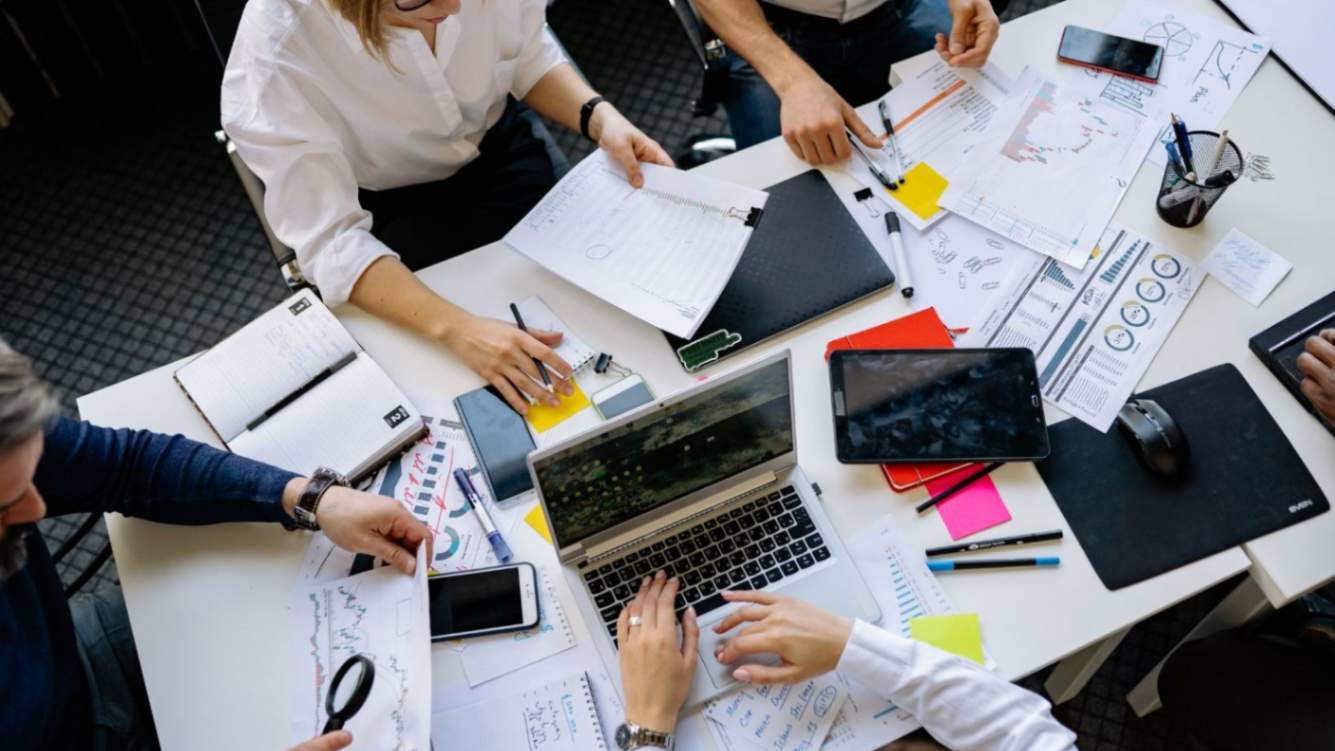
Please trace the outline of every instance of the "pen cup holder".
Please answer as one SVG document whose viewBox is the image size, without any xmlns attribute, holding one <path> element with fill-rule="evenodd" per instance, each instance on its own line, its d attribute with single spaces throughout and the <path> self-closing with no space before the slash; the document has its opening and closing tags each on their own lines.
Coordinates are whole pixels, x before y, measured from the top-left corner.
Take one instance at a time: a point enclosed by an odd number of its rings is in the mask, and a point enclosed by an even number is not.
<svg viewBox="0 0 1335 751">
<path fill-rule="evenodd" d="M 1156 206 L 1159 216 L 1170 225 L 1181 228 L 1193 227 L 1199 224 L 1228 187 L 1241 177 L 1244 161 L 1240 150 L 1230 138 L 1211 175 L 1194 174 L 1195 180 L 1190 180 L 1181 172 L 1182 166 L 1171 158 L 1166 165 L 1156 201 Z M 1218 147 L 1220 134 L 1208 131 L 1193 131 L 1188 134 L 1194 163 L 1198 169 L 1207 166 Z"/>
</svg>

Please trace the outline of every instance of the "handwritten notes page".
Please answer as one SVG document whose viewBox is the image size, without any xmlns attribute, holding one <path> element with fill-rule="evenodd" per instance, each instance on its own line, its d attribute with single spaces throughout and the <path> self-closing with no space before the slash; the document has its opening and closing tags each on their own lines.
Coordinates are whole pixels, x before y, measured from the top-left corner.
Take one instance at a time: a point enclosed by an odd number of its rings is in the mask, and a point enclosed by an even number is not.
<svg viewBox="0 0 1335 751">
<path fill-rule="evenodd" d="M 728 751 L 747 751 L 753 747 L 773 751 L 806 751 L 819 748 L 829 732 L 847 696 L 848 688 L 835 673 L 830 673 L 796 685 L 769 685 L 746 688 L 707 703 L 704 712 L 713 733 L 720 746 Z"/>
<path fill-rule="evenodd" d="M 523 749 L 527 751 L 593 751 L 607 748 L 588 675 L 580 674 L 532 689 L 512 697 L 484 702 L 437 713 L 433 716 L 431 735 L 437 749 Z"/>
<path fill-rule="evenodd" d="M 461 641 L 461 659 L 470 686 L 475 686 L 524 667 L 575 646 L 575 640 L 568 620 L 546 566 L 538 566 L 541 583 L 539 590 L 540 623 L 530 630 L 479 637 Z"/>
<path fill-rule="evenodd" d="M 623 169 L 599 149 L 577 164 L 504 238 L 511 247 L 579 287 L 671 334 L 689 339 L 712 308 L 734 270 L 753 231 L 747 220 L 753 208 L 763 208 L 767 193 L 692 173 L 650 164 L 641 165 L 645 181 L 639 190 L 628 183 Z"/>
<path fill-rule="evenodd" d="M 1209 254 L 1203 264 L 1203 269 L 1231 290 L 1254 306 L 1259 306 L 1293 267 L 1291 263 L 1234 227 Z"/>
<path fill-rule="evenodd" d="M 427 567 L 424 548 L 418 555 L 416 575 L 410 577 L 389 566 L 317 585 L 296 587 L 290 600 L 291 644 L 294 672 L 291 724 L 294 744 L 318 736 L 326 721 L 325 700 L 336 671 L 349 658 L 359 653 L 370 658 L 375 665 L 374 680 L 366 705 L 345 725 L 355 738 L 351 748 L 372 750 L 393 749 L 429 751 L 431 697 L 430 640 L 426 579 Z"/>
</svg>

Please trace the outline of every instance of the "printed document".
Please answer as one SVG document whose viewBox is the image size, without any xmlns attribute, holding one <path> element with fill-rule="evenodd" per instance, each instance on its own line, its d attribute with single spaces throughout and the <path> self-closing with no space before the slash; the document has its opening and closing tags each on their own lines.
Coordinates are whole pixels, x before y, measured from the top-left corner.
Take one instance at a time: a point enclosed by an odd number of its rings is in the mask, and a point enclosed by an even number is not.
<svg viewBox="0 0 1335 751">
<path fill-rule="evenodd" d="M 1009 101 L 951 180 L 940 205 L 1020 244 L 1079 269 L 1083 267 L 1135 175 L 1156 133 L 1155 125 L 1106 101 L 1042 77 L 1026 68 Z"/>
<path fill-rule="evenodd" d="M 1038 259 L 1005 290 L 959 344 L 965 347 L 1027 347 L 1035 353 L 1041 390 L 1046 401 L 1101 431 L 1107 431 L 1199 287 L 1202 275 L 1188 257 L 1156 245 L 1127 228 L 1112 223 L 1090 255 L 1090 261 L 1079 273 L 1050 259 Z"/>
<path fill-rule="evenodd" d="M 507 244 L 568 281 L 660 329 L 689 340 L 717 300 L 737 264 L 756 223 L 767 198 L 766 192 L 659 165 L 643 164 L 644 184 L 639 190 L 630 185 L 622 168 L 600 149 L 577 164 L 504 238 Z"/>
</svg>

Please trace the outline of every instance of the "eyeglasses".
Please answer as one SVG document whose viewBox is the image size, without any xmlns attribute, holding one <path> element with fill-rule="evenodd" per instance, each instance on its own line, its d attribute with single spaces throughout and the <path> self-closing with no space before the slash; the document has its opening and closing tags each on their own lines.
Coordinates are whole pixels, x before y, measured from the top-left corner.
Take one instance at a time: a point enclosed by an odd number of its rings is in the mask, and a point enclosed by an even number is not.
<svg viewBox="0 0 1335 751">
<path fill-rule="evenodd" d="M 394 7 L 401 12 L 411 12 L 422 8 L 430 4 L 433 0 L 394 0 Z"/>
</svg>

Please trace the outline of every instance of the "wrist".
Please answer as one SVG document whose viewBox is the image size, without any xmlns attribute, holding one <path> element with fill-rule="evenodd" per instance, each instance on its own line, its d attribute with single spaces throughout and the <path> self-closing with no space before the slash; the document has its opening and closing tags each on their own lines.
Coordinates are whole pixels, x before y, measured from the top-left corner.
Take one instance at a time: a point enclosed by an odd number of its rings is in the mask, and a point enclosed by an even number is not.
<svg viewBox="0 0 1335 751">
<path fill-rule="evenodd" d="M 611 103 L 604 100 L 598 103 L 592 108 L 588 123 L 588 134 L 590 139 L 596 143 L 600 142 L 608 119 L 618 114 L 615 108 Z"/>
<path fill-rule="evenodd" d="M 295 518 L 294 512 L 302 492 L 308 482 L 308 478 L 302 477 L 295 477 L 288 481 L 284 488 L 281 498 L 281 503 L 284 513 L 290 518 Z"/>
<path fill-rule="evenodd" d="M 673 734 L 678 720 L 678 711 L 655 709 L 642 709 L 638 710 L 627 708 L 625 719 L 627 724 L 635 725 L 649 730 L 667 734 Z"/>
</svg>

